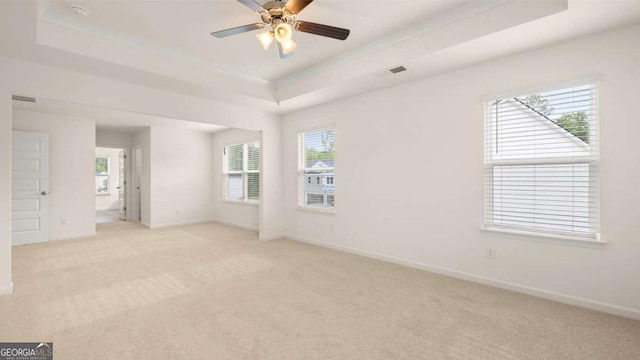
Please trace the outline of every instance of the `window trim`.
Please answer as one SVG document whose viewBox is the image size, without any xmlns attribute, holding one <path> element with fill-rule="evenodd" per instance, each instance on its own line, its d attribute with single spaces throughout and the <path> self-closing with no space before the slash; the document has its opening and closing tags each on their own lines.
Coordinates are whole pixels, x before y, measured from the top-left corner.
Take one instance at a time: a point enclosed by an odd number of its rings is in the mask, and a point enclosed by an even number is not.
<svg viewBox="0 0 640 360">
<path fill-rule="evenodd" d="M 483 224 L 480 228 L 481 231 L 498 235 L 519 235 L 520 239 L 556 243 L 575 246 L 600 248 L 608 243 L 602 239 L 601 218 L 600 143 L 600 79 L 595 77 L 586 77 L 584 78 L 516 91 L 503 92 L 496 96 L 484 96 L 480 98 L 481 102 L 483 118 L 483 179 L 484 183 L 483 200 Z M 539 158 L 487 160 L 486 150 L 488 141 L 494 140 L 487 138 L 487 104 L 498 99 L 510 98 L 524 94 L 532 94 L 589 85 L 595 90 L 597 102 L 593 108 L 595 108 L 597 131 L 590 131 L 590 137 L 596 139 L 597 148 L 590 148 L 590 155 L 578 157 L 561 157 Z M 596 224 L 590 224 L 598 230 L 593 236 L 588 235 L 582 236 L 574 233 L 558 231 L 539 231 L 535 229 L 513 228 L 506 226 L 488 224 L 487 220 L 489 216 L 488 211 L 487 201 L 493 198 L 493 189 L 485 184 L 493 181 L 492 170 L 494 166 L 539 165 L 546 164 L 586 164 L 596 169 L 595 173 L 590 175 L 590 179 L 594 184 L 594 188 L 589 190 L 595 193 L 594 201 L 596 214 L 594 218 Z"/>
<path fill-rule="evenodd" d="M 226 199 L 222 199 L 222 202 L 227 203 L 234 204 L 249 205 L 254 206 L 258 206 L 260 205 L 260 201 L 258 200 L 246 200 L 248 201 L 240 200 Z"/>
<path fill-rule="evenodd" d="M 480 230 L 493 236 L 501 237 L 506 236 L 511 239 L 513 239 L 513 235 L 518 235 L 517 239 L 530 241 L 541 242 L 572 246 L 594 248 L 602 248 L 608 243 L 599 236 L 597 238 L 574 236 L 559 234 L 555 234 L 535 232 L 521 230 L 502 228 L 484 226 L 480 226 Z"/>
<path fill-rule="evenodd" d="M 322 208 L 306 207 L 299 205 L 296 208 L 297 210 L 315 213 L 327 214 L 331 214 L 332 215 L 336 213 L 335 208 L 335 206 L 331 208 Z"/>
<path fill-rule="evenodd" d="M 493 93 L 486 95 L 480 97 L 482 107 L 487 101 L 491 101 L 502 98 L 509 98 L 524 94 L 529 94 L 552 91 L 561 88 L 567 88 L 591 84 L 600 89 L 601 78 L 597 76 L 587 76 L 585 77 L 580 77 L 569 80 L 550 83 L 545 83 L 544 85 L 540 85 L 523 88 L 515 88 L 517 89 L 497 93 Z"/>
<path fill-rule="evenodd" d="M 259 192 L 259 199 L 248 199 L 248 174 L 260 174 L 262 166 L 262 144 L 259 138 L 254 139 L 248 140 L 241 142 L 231 142 L 223 146 L 223 153 L 222 170 L 223 180 L 222 184 L 223 188 L 222 200 L 223 202 L 239 204 L 260 205 L 262 198 L 262 187 L 261 185 L 262 179 L 260 175 Z M 239 171 L 236 170 L 232 171 L 228 171 L 228 160 L 227 151 L 230 146 L 243 145 L 243 170 Z M 234 174 L 238 174 L 242 175 L 243 187 L 243 199 L 230 199 L 228 196 L 228 184 L 229 176 Z M 260 154 L 260 170 L 248 170 L 248 144 L 256 142 L 259 144 Z"/>
<path fill-rule="evenodd" d="M 335 214 L 335 192 L 334 195 L 334 205 L 330 207 L 316 207 L 304 205 L 304 197 L 305 193 L 304 189 L 301 185 L 301 181 L 306 184 L 307 182 L 307 171 L 319 171 L 315 168 L 309 168 L 305 166 L 304 133 L 322 130 L 328 130 L 330 129 L 334 131 L 334 144 L 336 140 L 336 130 L 334 122 L 327 124 L 310 127 L 298 130 L 297 136 L 298 140 L 297 144 L 298 150 L 298 179 L 297 183 L 298 189 L 297 210 L 319 213 L 330 214 Z M 333 167 L 322 168 L 322 171 L 332 171 L 335 178 L 336 168 L 335 158 Z"/>
</svg>

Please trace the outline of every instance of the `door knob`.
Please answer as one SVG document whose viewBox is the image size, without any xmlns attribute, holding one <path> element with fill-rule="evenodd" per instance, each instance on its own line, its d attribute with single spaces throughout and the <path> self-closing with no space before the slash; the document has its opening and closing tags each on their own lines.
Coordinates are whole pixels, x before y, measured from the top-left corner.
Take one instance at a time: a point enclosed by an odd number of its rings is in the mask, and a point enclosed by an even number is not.
<svg viewBox="0 0 640 360">
<path fill-rule="evenodd" d="M 47 195 L 47 192 L 46 191 L 42 191 L 41 194 L 42 195 Z"/>
</svg>

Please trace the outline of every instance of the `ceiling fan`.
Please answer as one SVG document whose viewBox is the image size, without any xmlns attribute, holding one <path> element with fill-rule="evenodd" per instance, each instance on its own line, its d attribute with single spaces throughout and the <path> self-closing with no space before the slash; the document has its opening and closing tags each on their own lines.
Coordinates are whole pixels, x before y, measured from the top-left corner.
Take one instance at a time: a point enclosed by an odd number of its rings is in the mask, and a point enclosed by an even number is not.
<svg viewBox="0 0 640 360">
<path fill-rule="evenodd" d="M 256 35 L 265 49 L 267 50 L 275 38 L 280 58 L 286 58 L 291 56 L 297 45 L 292 39 L 293 30 L 332 38 L 341 40 L 345 40 L 350 35 L 350 30 L 326 25 L 297 20 L 295 16 L 314 0 L 278 0 L 270 1 L 262 5 L 253 0 L 237 0 L 241 3 L 260 14 L 262 22 L 258 23 L 245 25 L 218 31 L 211 33 L 214 37 L 221 38 L 246 32 L 262 29 L 266 27 L 269 30 Z"/>
</svg>

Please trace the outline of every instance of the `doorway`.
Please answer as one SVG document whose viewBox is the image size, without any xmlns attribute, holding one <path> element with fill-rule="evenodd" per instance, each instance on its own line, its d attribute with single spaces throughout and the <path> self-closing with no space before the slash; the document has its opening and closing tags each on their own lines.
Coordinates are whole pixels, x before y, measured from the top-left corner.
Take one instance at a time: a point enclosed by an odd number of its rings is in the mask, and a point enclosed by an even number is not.
<svg viewBox="0 0 640 360">
<path fill-rule="evenodd" d="M 95 186 L 96 208 L 96 223 L 104 223 L 126 221 L 127 217 L 126 196 L 126 148 L 96 147 L 95 160 Z"/>
</svg>

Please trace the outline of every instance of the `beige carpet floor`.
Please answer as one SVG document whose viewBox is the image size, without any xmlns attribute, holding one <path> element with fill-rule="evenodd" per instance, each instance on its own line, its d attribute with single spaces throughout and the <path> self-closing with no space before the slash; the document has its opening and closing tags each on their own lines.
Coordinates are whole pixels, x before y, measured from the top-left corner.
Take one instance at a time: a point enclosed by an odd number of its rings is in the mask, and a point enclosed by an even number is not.
<svg viewBox="0 0 640 360">
<path fill-rule="evenodd" d="M 121 221 L 119 217 L 120 217 L 120 211 L 116 209 L 117 210 L 97 210 L 96 213 L 96 223 L 100 224 L 101 223 L 106 223 L 117 222 Z"/>
<path fill-rule="evenodd" d="M 640 321 L 622 318 L 343 253 L 286 240 L 259 242 L 255 233 L 218 224 L 208 224 L 153 230 L 129 223 L 100 224 L 98 237 L 13 247 L 13 261 L 15 293 L 0 297 L 0 341 L 53 341 L 55 359 L 581 359 L 640 359 Z"/>
</svg>

